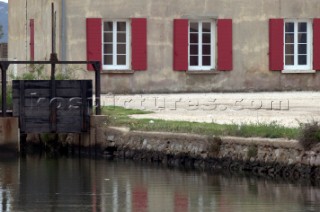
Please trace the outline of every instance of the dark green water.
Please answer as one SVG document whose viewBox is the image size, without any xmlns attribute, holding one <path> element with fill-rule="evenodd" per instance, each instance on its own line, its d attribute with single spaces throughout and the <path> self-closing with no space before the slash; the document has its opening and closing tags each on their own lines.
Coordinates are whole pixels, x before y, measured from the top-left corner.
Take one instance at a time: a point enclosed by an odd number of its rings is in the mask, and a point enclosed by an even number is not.
<svg viewBox="0 0 320 212">
<path fill-rule="evenodd" d="M 0 212 L 13 211 L 106 211 L 134 211 L 138 212 L 149 211 L 169 212 L 202 211 L 233 212 L 286 211 L 320 211 L 320 188 L 299 184 L 292 184 L 261 179 L 249 178 L 221 175 L 197 171 L 188 171 L 175 168 L 167 168 L 156 165 L 142 165 L 129 162 L 82 159 L 50 159 L 31 157 L 25 159 L 9 160 L 0 159 Z"/>
</svg>

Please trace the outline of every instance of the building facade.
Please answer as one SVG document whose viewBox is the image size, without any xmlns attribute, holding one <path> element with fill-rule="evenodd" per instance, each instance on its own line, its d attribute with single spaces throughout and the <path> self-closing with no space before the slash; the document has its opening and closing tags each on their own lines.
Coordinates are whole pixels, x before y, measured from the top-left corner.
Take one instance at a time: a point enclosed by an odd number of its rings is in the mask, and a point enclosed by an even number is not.
<svg viewBox="0 0 320 212">
<path fill-rule="evenodd" d="M 1 60 L 6 60 L 8 57 L 8 44 L 6 43 L 0 43 L 0 60 L 3 59 Z"/>
<path fill-rule="evenodd" d="M 320 86 L 320 54 L 320 0 L 303 1 L 299 0 L 163 0 L 107 0 L 54 0 L 57 13 L 57 52 L 60 60 L 99 60 L 102 64 L 102 93 L 156 93 L 179 92 L 214 92 L 305 90 L 318 90 Z M 51 50 L 51 0 L 18 0 L 13 3 L 9 2 L 9 58 L 16 58 L 20 60 L 38 60 L 49 59 Z M 86 71 L 80 72 L 83 78 L 93 78 L 92 67 L 82 66 Z"/>
</svg>

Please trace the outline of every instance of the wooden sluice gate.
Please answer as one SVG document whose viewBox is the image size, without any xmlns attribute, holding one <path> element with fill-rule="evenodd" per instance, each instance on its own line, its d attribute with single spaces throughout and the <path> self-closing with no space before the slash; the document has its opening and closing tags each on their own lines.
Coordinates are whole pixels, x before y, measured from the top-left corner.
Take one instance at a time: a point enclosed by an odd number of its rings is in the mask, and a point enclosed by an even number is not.
<svg viewBox="0 0 320 212">
<path fill-rule="evenodd" d="M 82 137 L 90 138 L 90 120 L 94 107 L 96 115 L 100 115 L 101 111 L 100 98 L 101 94 L 100 73 L 101 66 L 100 61 L 59 61 L 56 53 L 55 42 L 56 37 L 55 30 L 56 23 L 55 16 L 54 5 L 52 2 L 52 52 L 48 61 L 0 61 L 2 97 L 1 102 L 0 133 L 0 149 L 8 149 L 19 150 L 20 138 L 25 138 L 26 133 L 71 133 L 86 134 Z M 39 64 L 51 66 L 51 76 L 50 80 L 14 80 L 12 83 L 13 101 L 13 111 L 8 114 L 7 107 L 7 75 L 8 67 L 12 64 L 17 64 L 32 65 Z M 95 104 L 93 104 L 93 84 L 91 80 L 55 80 L 56 65 L 71 65 L 74 64 L 92 66 L 95 73 L 95 85 L 94 89 L 95 97 Z"/>
<path fill-rule="evenodd" d="M 95 114 L 100 116 L 101 112 L 100 98 L 101 94 L 100 79 L 100 62 L 96 61 L 0 61 L 0 65 L 2 80 L 2 106 L 1 104 L 2 111 L 0 119 L 0 150 L 9 151 L 19 151 L 20 138 L 25 138 L 26 133 L 77 133 L 86 138 L 90 138 L 90 116 L 93 115 L 93 109 L 95 109 Z M 95 71 L 95 89 L 93 89 L 93 84 L 91 80 L 55 80 L 54 75 L 51 78 L 51 80 L 12 80 L 13 111 L 9 113 L 7 111 L 7 71 L 10 64 L 49 64 L 53 65 L 58 64 L 92 64 Z M 93 90 L 95 90 L 95 104 L 93 104 Z"/>
<path fill-rule="evenodd" d="M 19 117 L 20 123 L 20 132 L 23 133 L 66 133 L 80 133 L 89 132 L 90 124 L 90 117 L 92 109 L 92 80 L 63 80 L 55 81 L 56 96 L 51 96 L 52 90 L 52 86 L 49 80 L 14 80 L 12 85 L 13 89 L 13 116 Z"/>
</svg>

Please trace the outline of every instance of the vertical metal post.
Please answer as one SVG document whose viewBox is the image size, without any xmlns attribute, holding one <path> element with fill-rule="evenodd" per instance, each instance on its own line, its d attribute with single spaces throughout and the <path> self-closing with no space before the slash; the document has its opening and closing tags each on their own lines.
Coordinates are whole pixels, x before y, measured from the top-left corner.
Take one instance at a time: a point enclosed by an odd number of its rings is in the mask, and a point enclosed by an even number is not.
<svg viewBox="0 0 320 212">
<path fill-rule="evenodd" d="M 54 3 L 52 3 L 52 52 L 50 56 L 51 66 L 51 81 L 50 85 L 51 89 L 50 96 L 50 106 L 50 128 L 52 133 L 56 132 L 57 128 L 57 104 L 55 100 L 52 99 L 56 97 L 56 89 L 55 76 L 55 72 L 56 62 L 58 61 L 55 47 L 55 42 L 56 36 L 55 32 L 56 26 L 56 18 L 55 20 L 56 15 L 54 9 Z"/>
<path fill-rule="evenodd" d="M 52 15 L 51 13 L 52 17 L 51 16 L 52 20 L 52 27 L 51 25 L 52 29 L 52 53 L 55 53 L 55 16 L 54 7 L 54 3 L 52 3 Z"/>
<path fill-rule="evenodd" d="M 96 104 L 96 115 L 101 115 L 101 100 L 100 102 L 101 96 L 101 88 L 100 71 L 100 62 L 95 62 L 91 64 L 93 65 L 95 72 L 95 88 Z"/>
<path fill-rule="evenodd" d="M 67 32 L 66 25 L 66 13 L 67 11 L 66 0 L 62 0 L 61 5 L 61 42 L 60 46 L 61 48 L 61 52 L 60 56 L 61 60 L 65 61 L 67 57 L 66 56 L 66 30 Z M 62 66 L 62 73 L 66 74 L 66 66 L 64 63 Z"/>
<path fill-rule="evenodd" d="M 6 97 L 7 97 L 6 92 L 6 75 L 7 67 L 2 67 L 4 66 L 0 65 L 1 70 L 2 84 L 2 117 L 6 117 L 6 112 L 7 108 Z"/>
<path fill-rule="evenodd" d="M 57 65 L 53 62 L 57 62 L 57 55 L 55 51 L 55 38 L 56 40 L 55 31 L 55 26 L 56 28 L 55 21 L 55 16 L 54 7 L 54 3 L 52 3 L 52 52 L 50 56 L 50 61 L 52 62 L 51 65 L 51 79 L 52 81 L 55 80 L 55 65 Z"/>
</svg>

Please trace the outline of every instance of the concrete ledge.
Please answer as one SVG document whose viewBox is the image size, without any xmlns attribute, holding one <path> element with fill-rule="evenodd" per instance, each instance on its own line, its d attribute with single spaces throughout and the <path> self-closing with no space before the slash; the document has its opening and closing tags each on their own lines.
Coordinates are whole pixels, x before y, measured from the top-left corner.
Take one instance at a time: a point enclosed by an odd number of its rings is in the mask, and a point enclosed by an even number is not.
<svg viewBox="0 0 320 212">
<path fill-rule="evenodd" d="M 132 70 L 104 70 L 100 73 L 103 74 L 134 74 L 134 71 Z"/>
<path fill-rule="evenodd" d="M 186 73 L 192 75 L 213 75 L 220 74 L 222 73 L 216 70 L 210 70 L 206 71 L 200 70 L 187 70 Z"/>
</svg>

